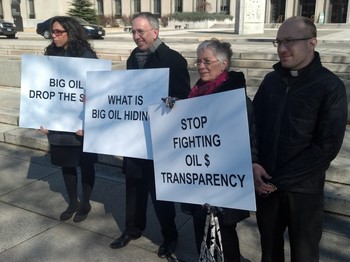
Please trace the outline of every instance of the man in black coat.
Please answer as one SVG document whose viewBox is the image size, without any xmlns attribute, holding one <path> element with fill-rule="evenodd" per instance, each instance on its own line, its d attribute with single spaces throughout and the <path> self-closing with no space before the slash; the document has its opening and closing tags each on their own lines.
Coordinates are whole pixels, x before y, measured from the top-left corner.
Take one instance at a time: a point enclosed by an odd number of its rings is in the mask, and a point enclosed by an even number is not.
<svg viewBox="0 0 350 262">
<path fill-rule="evenodd" d="M 344 85 L 340 79 L 326 68 L 322 66 L 319 54 L 315 49 L 317 42 L 316 28 L 312 21 L 305 17 L 291 17 L 284 21 L 278 31 L 276 39 L 273 43 L 277 48 L 280 62 L 274 65 L 274 71 L 266 75 L 254 98 L 254 103 L 259 156 L 259 164 L 253 164 L 255 187 L 257 194 L 257 221 L 261 237 L 262 257 L 262 262 L 279 261 L 285 261 L 284 252 L 284 232 L 288 227 L 288 232 L 291 250 L 291 261 L 304 262 L 319 261 L 319 243 L 322 235 L 323 193 L 325 181 L 325 172 L 341 148 L 347 121 L 347 98 Z"/>
<path fill-rule="evenodd" d="M 112 248 L 121 248 L 126 246 L 130 241 L 141 237 L 142 233 L 146 226 L 146 220 L 148 193 L 150 193 L 164 240 L 158 251 L 158 257 L 166 257 L 171 255 L 175 251 L 178 235 L 175 223 L 175 208 L 173 202 L 161 201 L 156 201 L 154 170 L 153 160 L 149 160 L 133 158 L 124 158 L 124 166 L 126 177 L 126 217 L 125 230 L 122 235 L 109 245 Z M 159 39 L 159 21 L 150 13 L 145 12 L 134 15 L 131 32 L 133 39 L 137 46 L 132 52 L 127 61 L 127 69 L 166 68 L 170 68 L 169 81 L 169 96 L 177 98 L 187 98 L 190 88 L 190 80 L 186 60 L 177 52 L 171 49 Z"/>
</svg>

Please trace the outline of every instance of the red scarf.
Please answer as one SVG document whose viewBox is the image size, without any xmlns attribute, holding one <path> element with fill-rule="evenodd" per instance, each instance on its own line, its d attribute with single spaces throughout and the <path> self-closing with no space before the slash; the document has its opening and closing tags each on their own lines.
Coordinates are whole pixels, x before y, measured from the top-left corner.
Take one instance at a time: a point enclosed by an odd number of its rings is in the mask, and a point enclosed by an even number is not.
<svg viewBox="0 0 350 262">
<path fill-rule="evenodd" d="M 209 82 L 205 82 L 200 79 L 197 82 L 190 92 L 188 98 L 196 97 L 205 95 L 210 94 L 212 94 L 216 89 L 222 85 L 222 83 L 228 79 L 228 74 L 226 70 L 218 76 L 215 80 Z"/>
</svg>

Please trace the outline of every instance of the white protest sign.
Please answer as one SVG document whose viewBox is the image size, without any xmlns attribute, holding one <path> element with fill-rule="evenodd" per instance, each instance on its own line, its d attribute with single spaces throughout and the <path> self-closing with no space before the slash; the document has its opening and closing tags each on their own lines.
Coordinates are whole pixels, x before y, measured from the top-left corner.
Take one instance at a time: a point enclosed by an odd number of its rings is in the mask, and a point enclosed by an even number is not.
<svg viewBox="0 0 350 262">
<path fill-rule="evenodd" d="M 37 55 L 22 55 L 21 99 L 20 100 L 20 117 L 19 126 L 26 128 L 38 128 L 41 126 L 50 130 L 74 132 L 82 128 L 83 122 L 84 110 L 83 97 L 86 84 L 86 72 L 97 70 L 111 70 L 111 61 L 109 60 L 82 58 L 62 57 Z M 94 88 L 99 89 L 98 84 Z"/>
<path fill-rule="evenodd" d="M 203 204 L 208 203 L 213 206 L 232 208 L 255 211 L 256 208 L 250 146 L 249 131 L 247 118 L 245 89 L 239 89 L 220 93 L 177 101 L 173 109 L 169 110 L 162 104 L 150 106 L 149 110 L 155 173 L 157 199 L 186 203 Z"/>
<path fill-rule="evenodd" d="M 100 72 L 88 72 L 86 94 L 88 98 L 86 104 L 84 134 L 84 151 L 113 155 L 127 156 L 145 159 L 152 159 L 152 152 L 151 137 L 149 127 L 148 105 L 158 104 L 162 98 L 168 96 L 169 68 L 163 68 L 161 69 L 124 70 Z M 98 89 L 94 88 L 98 84 Z"/>
</svg>

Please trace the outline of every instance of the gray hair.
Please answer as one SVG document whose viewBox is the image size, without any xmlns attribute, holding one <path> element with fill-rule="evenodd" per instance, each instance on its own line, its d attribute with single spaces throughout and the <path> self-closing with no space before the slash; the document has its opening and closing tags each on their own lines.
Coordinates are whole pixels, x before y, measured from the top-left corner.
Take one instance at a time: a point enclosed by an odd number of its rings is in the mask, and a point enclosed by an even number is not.
<svg viewBox="0 0 350 262">
<path fill-rule="evenodd" d="M 203 41 L 203 42 L 198 45 L 197 50 L 197 54 L 202 50 L 209 48 L 214 54 L 219 61 L 222 62 L 227 59 L 227 65 L 226 69 L 229 69 L 231 66 L 231 60 L 233 53 L 231 48 L 231 44 L 227 42 L 219 42 L 221 41 L 215 38 L 211 38 L 213 39 Z"/>
<path fill-rule="evenodd" d="M 133 20 L 139 17 L 145 18 L 148 22 L 151 27 L 159 30 L 159 22 L 158 20 L 152 13 L 148 12 L 142 12 L 138 13 L 134 15 L 132 20 Z"/>
</svg>

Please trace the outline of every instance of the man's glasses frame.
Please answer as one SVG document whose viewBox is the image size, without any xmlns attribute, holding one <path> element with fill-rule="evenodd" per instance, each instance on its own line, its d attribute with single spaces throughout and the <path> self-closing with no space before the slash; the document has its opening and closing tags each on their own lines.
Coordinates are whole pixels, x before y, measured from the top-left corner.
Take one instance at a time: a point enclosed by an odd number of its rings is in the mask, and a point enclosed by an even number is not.
<svg viewBox="0 0 350 262">
<path fill-rule="evenodd" d="M 51 34 L 53 34 L 57 36 L 61 36 L 62 34 L 66 32 L 66 30 L 63 30 L 55 29 L 51 31 Z"/>
<path fill-rule="evenodd" d="M 130 34 L 134 36 L 135 35 L 137 34 L 141 36 L 144 36 L 146 32 L 148 32 L 155 29 L 156 28 L 152 28 L 148 30 L 137 29 L 139 30 L 132 30 L 131 29 Z"/>
<path fill-rule="evenodd" d="M 282 44 L 287 48 L 292 46 L 296 43 L 294 42 L 308 40 L 314 37 L 307 37 L 305 38 L 301 38 L 291 39 L 281 40 L 275 39 L 277 40 L 272 41 L 273 46 L 276 47 L 280 47 Z"/>
</svg>

